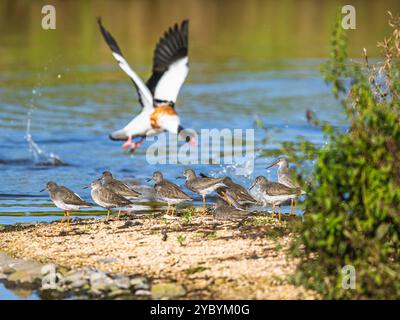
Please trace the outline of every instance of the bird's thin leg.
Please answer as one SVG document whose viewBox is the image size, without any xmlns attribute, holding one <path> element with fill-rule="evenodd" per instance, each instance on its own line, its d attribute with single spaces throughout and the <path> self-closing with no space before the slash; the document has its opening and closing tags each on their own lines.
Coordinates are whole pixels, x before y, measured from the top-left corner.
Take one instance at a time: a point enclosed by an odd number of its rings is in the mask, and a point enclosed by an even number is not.
<svg viewBox="0 0 400 320">
<path fill-rule="evenodd" d="M 60 222 L 63 223 L 64 223 L 64 219 L 66 216 L 66 211 L 64 211 L 63 216 L 63 217 Z"/>
<path fill-rule="evenodd" d="M 132 136 L 129 136 L 125 143 L 122 146 L 123 149 L 126 150 L 127 150 L 131 147 L 132 143 Z"/>
<path fill-rule="evenodd" d="M 120 219 L 121 209 L 119 209 L 118 214 L 118 221 Z"/>
<path fill-rule="evenodd" d="M 296 211 L 297 203 L 297 199 L 294 199 L 294 216 L 296 216 Z"/>
<path fill-rule="evenodd" d="M 272 211 L 273 213 L 273 218 L 275 218 L 275 209 L 276 211 L 275 203 L 273 203 Z"/>
<path fill-rule="evenodd" d="M 145 138 L 143 137 L 142 137 L 136 142 L 131 142 L 131 144 L 130 151 L 133 152 L 142 145 L 143 142 Z"/>
<path fill-rule="evenodd" d="M 223 194 L 225 201 L 229 204 L 227 205 L 232 206 L 232 204 L 227 195 L 226 192 L 222 191 L 221 193 Z"/>
<path fill-rule="evenodd" d="M 175 206 L 172 206 L 171 215 L 172 216 L 174 216 L 175 210 Z"/>
<path fill-rule="evenodd" d="M 67 211 L 67 225 L 70 226 L 70 211 Z"/>
<path fill-rule="evenodd" d="M 108 209 L 107 214 L 107 220 L 108 222 L 110 215 L 111 211 L 112 210 Z"/>
<path fill-rule="evenodd" d="M 203 212 L 203 214 L 207 213 L 205 212 L 206 208 L 206 199 L 205 195 L 202 195 L 203 204 L 202 208 Z"/>
<path fill-rule="evenodd" d="M 278 207 L 278 219 L 281 220 L 281 203 Z"/>
<path fill-rule="evenodd" d="M 168 202 L 167 212 L 166 210 L 166 215 L 168 216 L 170 209 L 170 205 Z"/>
<path fill-rule="evenodd" d="M 293 203 L 294 201 L 295 200 L 291 199 L 291 203 L 290 207 L 289 216 L 293 215 L 292 214 Z"/>
</svg>

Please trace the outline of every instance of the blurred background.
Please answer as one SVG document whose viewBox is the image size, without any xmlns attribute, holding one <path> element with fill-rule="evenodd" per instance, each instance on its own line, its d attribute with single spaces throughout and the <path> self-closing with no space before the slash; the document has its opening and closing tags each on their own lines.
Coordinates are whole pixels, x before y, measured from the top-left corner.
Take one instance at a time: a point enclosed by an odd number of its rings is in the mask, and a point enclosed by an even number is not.
<svg viewBox="0 0 400 320">
<path fill-rule="evenodd" d="M 183 166 L 169 165 L 148 165 L 145 154 L 149 141 L 133 155 L 122 151 L 119 143 L 108 140 L 108 133 L 125 125 L 140 109 L 135 91 L 129 79 L 118 67 L 99 32 L 95 17 L 101 16 L 104 24 L 115 37 L 131 66 L 145 79 L 149 77 L 155 44 L 168 27 L 186 18 L 190 19 L 189 44 L 190 73 L 177 101 L 177 108 L 184 126 L 199 130 L 203 128 L 254 128 L 256 132 L 256 151 L 255 170 L 233 178 L 248 187 L 255 176 L 261 174 L 276 180 L 276 170 L 265 171 L 266 165 L 276 157 L 283 142 L 297 140 L 304 137 L 323 146 L 326 142 L 320 130 L 307 123 L 305 112 L 310 109 L 322 120 L 327 120 L 344 130 L 348 124 L 340 106 L 333 98 L 320 73 L 320 66 L 330 55 L 330 40 L 338 8 L 348 3 L 356 8 L 356 30 L 349 30 L 350 56 L 360 58 L 363 47 L 367 48 L 370 56 L 375 58 L 380 53 L 375 44 L 389 33 L 387 10 L 399 13 L 400 1 L 321 1 L 313 0 L 291 1 L 273 1 L 251 0 L 245 1 L 209 0 L 55 1 L 1 0 L 0 5 L 0 169 L 0 224 L 55 219 L 61 212 L 53 207 L 46 194 L 39 193 L 47 181 L 54 180 L 71 188 L 89 200 L 91 196 L 81 188 L 106 170 L 110 170 L 119 178 L 143 184 L 155 169 L 163 170 L 167 178 L 173 179 L 183 170 Z M 42 30 L 42 6 L 50 3 L 56 7 L 56 30 Z M 194 169 L 213 175 L 235 175 L 235 165 L 194 165 Z M 55 162 L 66 166 L 51 166 Z"/>
</svg>

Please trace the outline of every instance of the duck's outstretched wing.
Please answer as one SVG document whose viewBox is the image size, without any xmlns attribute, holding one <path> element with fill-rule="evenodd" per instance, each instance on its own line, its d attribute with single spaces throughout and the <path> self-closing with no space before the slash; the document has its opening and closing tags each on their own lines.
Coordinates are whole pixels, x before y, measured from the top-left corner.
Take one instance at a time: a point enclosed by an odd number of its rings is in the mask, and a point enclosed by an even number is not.
<svg viewBox="0 0 400 320">
<path fill-rule="evenodd" d="M 188 28 L 189 22 L 188 20 L 184 20 L 179 27 L 177 24 L 170 28 L 159 41 L 154 51 L 153 66 L 152 74 L 150 78 L 147 82 L 147 86 L 153 95 L 155 105 L 168 103 L 172 106 L 174 106 L 180 89 L 187 76 L 189 70 L 188 63 Z"/>
<path fill-rule="evenodd" d="M 110 48 L 114 57 L 117 61 L 121 69 L 130 77 L 134 84 L 137 90 L 139 97 L 139 101 L 141 105 L 145 108 L 153 108 L 153 98 L 151 93 L 149 89 L 136 73 L 132 70 L 128 63 L 125 59 L 117 43 L 109 31 L 106 30 L 102 24 L 101 17 L 97 19 L 103 37 Z"/>
</svg>

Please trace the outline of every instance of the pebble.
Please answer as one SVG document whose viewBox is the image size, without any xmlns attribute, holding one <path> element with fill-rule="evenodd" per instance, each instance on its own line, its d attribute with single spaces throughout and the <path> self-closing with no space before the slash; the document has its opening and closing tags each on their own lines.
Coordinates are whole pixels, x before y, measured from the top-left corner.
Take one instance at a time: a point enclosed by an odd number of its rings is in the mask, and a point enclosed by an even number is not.
<svg viewBox="0 0 400 320">
<path fill-rule="evenodd" d="M 66 271 L 65 269 L 57 268 L 54 264 L 44 265 L 32 260 L 14 259 L 0 252 L 0 281 L 7 281 L 17 289 L 21 286 L 28 287 L 38 291 L 39 294 L 43 293 L 41 281 L 46 274 L 45 270 L 50 270 L 49 266 L 57 273 L 58 281 L 55 288 L 45 290 L 47 299 L 50 290 L 50 297 L 57 298 L 65 297 L 74 292 L 84 296 L 94 297 L 115 298 L 121 297 L 128 298 L 132 298 L 136 295 L 143 296 L 151 296 L 149 281 L 144 277 L 138 276 L 132 277 L 122 274 L 112 274 L 90 267 L 86 267 L 75 270 Z M 104 259 L 103 263 L 111 263 L 117 260 L 113 258 Z M 45 265 L 48 269 L 44 269 Z"/>
<path fill-rule="evenodd" d="M 169 282 L 171 283 L 159 283 L 152 286 L 151 291 L 152 298 L 156 299 L 167 298 L 175 298 L 180 297 L 186 294 L 186 290 L 184 289 L 182 285 L 175 283 Z"/>
</svg>

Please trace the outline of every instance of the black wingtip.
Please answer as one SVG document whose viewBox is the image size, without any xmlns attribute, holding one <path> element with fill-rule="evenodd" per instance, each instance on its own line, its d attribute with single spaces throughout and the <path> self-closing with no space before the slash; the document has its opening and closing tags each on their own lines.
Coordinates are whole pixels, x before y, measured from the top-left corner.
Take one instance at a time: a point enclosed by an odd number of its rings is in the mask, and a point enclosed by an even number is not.
<svg viewBox="0 0 400 320">
<path fill-rule="evenodd" d="M 186 19 L 182 21 L 181 26 L 181 30 L 185 31 L 186 32 L 187 32 L 189 24 L 189 19 Z"/>
<path fill-rule="evenodd" d="M 112 51 L 122 56 L 122 52 L 118 45 L 116 41 L 113 37 L 110 32 L 105 29 L 102 23 L 101 17 L 98 17 L 97 20 L 99 27 L 104 39 Z"/>
</svg>

